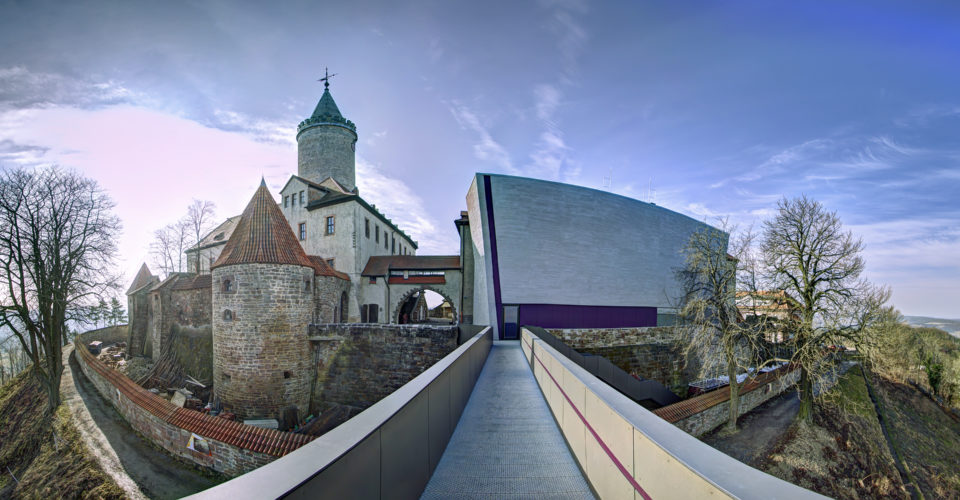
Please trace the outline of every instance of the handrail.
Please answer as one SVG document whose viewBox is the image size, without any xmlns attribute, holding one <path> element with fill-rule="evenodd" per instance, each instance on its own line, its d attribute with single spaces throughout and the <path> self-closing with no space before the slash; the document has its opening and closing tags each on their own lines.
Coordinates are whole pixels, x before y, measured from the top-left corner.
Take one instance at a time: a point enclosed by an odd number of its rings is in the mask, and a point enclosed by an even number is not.
<svg viewBox="0 0 960 500">
<path fill-rule="evenodd" d="M 698 498 L 717 494 L 734 498 L 824 498 L 817 494 L 750 467 L 722 453 L 670 424 L 631 400 L 561 354 L 526 328 L 522 330 L 522 348 L 565 437 L 591 484 L 601 497 L 616 497 L 634 493 L 645 498 Z"/>
<path fill-rule="evenodd" d="M 452 434 L 492 345 L 492 329 L 488 327 L 396 391 L 349 420 L 308 444 L 269 464 L 188 498 L 277 498 L 293 494 L 313 498 L 345 498 L 412 497 L 420 495 Z"/>
</svg>

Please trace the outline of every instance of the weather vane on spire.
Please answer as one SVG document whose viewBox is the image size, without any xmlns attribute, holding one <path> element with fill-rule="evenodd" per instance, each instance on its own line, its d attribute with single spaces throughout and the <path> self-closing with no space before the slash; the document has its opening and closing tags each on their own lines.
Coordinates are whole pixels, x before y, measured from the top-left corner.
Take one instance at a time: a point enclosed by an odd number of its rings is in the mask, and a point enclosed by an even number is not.
<svg viewBox="0 0 960 500">
<path fill-rule="evenodd" d="M 335 74 L 329 74 L 328 72 L 328 68 L 325 67 L 325 75 L 324 77 L 317 80 L 317 81 L 321 81 L 324 82 L 325 90 L 329 88 L 329 79 L 337 75 Z"/>
</svg>

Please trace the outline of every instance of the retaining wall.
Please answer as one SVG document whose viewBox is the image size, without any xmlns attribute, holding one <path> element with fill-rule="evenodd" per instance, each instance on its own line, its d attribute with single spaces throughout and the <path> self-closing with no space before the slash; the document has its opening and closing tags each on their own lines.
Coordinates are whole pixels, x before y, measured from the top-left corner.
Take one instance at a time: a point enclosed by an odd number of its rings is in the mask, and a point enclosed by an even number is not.
<svg viewBox="0 0 960 500">
<path fill-rule="evenodd" d="M 207 415 L 193 410 L 177 407 L 166 400 L 144 389 L 119 372 L 104 365 L 86 349 L 85 344 L 97 339 L 98 335 L 84 335 L 77 336 L 79 348 L 74 351 L 81 369 L 102 396 L 114 406 L 133 428 L 147 439 L 175 455 L 230 476 L 236 476 L 262 466 L 308 443 L 312 437 L 299 434 L 288 433 L 248 426 L 241 423 Z M 210 447 L 206 453 L 187 448 L 193 434 L 203 437 Z"/>
<path fill-rule="evenodd" d="M 522 329 L 521 346 L 547 402 L 570 448 L 588 480 L 601 498 L 697 498 L 718 497 L 741 498 L 824 498 L 817 494 L 754 469 L 710 447 L 633 402 L 560 354 L 528 330 Z"/>
<path fill-rule="evenodd" d="M 486 328 L 401 388 L 353 418 L 287 456 L 259 469 L 188 498 L 204 499 L 267 498 L 419 498 L 446 447 L 464 409 L 492 345 L 492 329 Z"/>
<path fill-rule="evenodd" d="M 413 379 L 457 347 L 459 331 L 457 326 L 362 324 L 326 324 L 310 326 L 310 340 L 315 350 L 316 381 L 314 385 L 312 410 L 322 410 L 331 405 L 344 405 L 361 410 L 371 406 Z"/>
<path fill-rule="evenodd" d="M 700 436 L 727 422 L 729 418 L 729 387 L 722 388 L 652 411 L 657 415 L 693 436 Z M 762 374 L 742 386 L 739 399 L 739 413 L 742 415 L 795 385 L 799 379 L 800 371 L 795 365 L 788 365 L 773 371 Z"/>
</svg>

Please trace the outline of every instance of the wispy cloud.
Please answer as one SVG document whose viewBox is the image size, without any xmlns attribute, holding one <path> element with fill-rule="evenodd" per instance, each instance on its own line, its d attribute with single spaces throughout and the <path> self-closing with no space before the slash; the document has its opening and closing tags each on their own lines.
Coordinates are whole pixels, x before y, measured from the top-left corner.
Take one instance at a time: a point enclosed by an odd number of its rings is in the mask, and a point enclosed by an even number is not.
<svg viewBox="0 0 960 500">
<path fill-rule="evenodd" d="M 418 252 L 423 254 L 440 253 L 447 253 L 456 248 L 458 243 L 449 231 L 445 232 L 438 231 L 438 222 L 427 209 L 422 198 L 407 185 L 399 179 L 385 175 L 379 167 L 358 156 L 357 161 L 357 184 L 364 199 L 377 205 L 377 208 L 414 239 L 418 241 Z"/>
<path fill-rule="evenodd" d="M 477 114 L 465 105 L 457 101 L 448 102 L 448 108 L 461 128 L 475 132 L 479 137 L 479 141 L 473 147 L 475 157 L 482 161 L 487 161 L 492 163 L 508 173 L 515 174 L 519 172 L 514 167 L 509 154 L 503 146 L 494 140 L 487 128 L 481 122 Z"/>
</svg>

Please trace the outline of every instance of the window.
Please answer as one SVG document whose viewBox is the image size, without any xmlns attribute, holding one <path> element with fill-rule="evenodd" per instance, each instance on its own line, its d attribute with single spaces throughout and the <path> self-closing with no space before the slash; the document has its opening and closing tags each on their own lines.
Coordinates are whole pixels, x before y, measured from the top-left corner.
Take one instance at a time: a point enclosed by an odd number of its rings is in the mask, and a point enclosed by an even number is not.
<svg viewBox="0 0 960 500">
<path fill-rule="evenodd" d="M 299 204 L 302 205 L 304 204 L 304 191 L 300 191 L 299 194 Z"/>
<path fill-rule="evenodd" d="M 369 280 L 369 284 L 376 284 L 376 277 L 370 277 Z"/>
<path fill-rule="evenodd" d="M 302 241 L 305 240 L 306 236 L 306 223 L 299 223 L 298 228 L 299 239 Z"/>
<path fill-rule="evenodd" d="M 291 377 L 291 372 L 289 371 L 284 371 L 283 374 L 283 378 L 286 379 L 290 379 Z"/>
<path fill-rule="evenodd" d="M 330 259 L 326 259 L 326 262 L 332 269 L 334 266 L 335 259 L 331 258 Z"/>
<path fill-rule="evenodd" d="M 289 196 L 284 196 L 284 208 L 287 208 L 288 206 Z"/>
<path fill-rule="evenodd" d="M 379 228 L 380 227 L 375 225 L 375 242 L 378 243 L 380 238 L 379 237 L 380 235 Z"/>
<path fill-rule="evenodd" d="M 370 235 L 370 223 L 368 218 L 365 218 L 365 237 L 369 239 Z"/>
<path fill-rule="evenodd" d="M 335 224 L 335 216 L 327 216 L 326 219 L 326 235 L 330 235 L 334 234 Z"/>
<path fill-rule="evenodd" d="M 223 312 L 223 320 L 228 321 L 232 321 L 233 319 L 233 314 L 231 310 L 227 309 L 226 308 Z"/>
<path fill-rule="evenodd" d="M 385 249 L 389 249 L 389 244 L 388 237 L 386 231 L 384 231 L 384 247 Z"/>
<path fill-rule="evenodd" d="M 392 236 L 391 239 L 391 254 L 395 254 L 396 252 L 396 248 L 395 237 Z"/>
<path fill-rule="evenodd" d="M 225 292 L 231 292 L 232 290 L 232 284 L 231 280 L 225 278 L 222 282 L 222 291 Z"/>
</svg>

